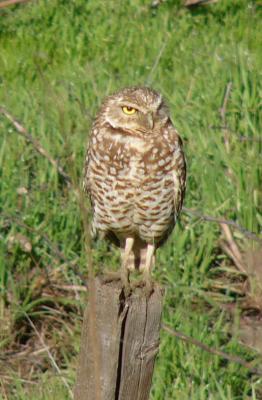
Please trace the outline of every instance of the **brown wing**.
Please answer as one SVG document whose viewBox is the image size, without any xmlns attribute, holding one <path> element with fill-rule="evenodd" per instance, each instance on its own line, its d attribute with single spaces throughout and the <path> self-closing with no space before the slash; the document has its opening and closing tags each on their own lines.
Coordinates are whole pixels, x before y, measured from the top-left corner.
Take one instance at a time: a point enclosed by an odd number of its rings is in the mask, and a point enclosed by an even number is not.
<svg viewBox="0 0 262 400">
<path fill-rule="evenodd" d="M 178 216 L 182 208 L 185 195 L 186 185 L 186 163 L 185 156 L 183 150 L 183 144 L 181 139 L 178 134 L 177 136 L 178 142 L 178 147 L 176 151 L 175 149 L 174 156 L 175 160 L 173 169 L 174 175 L 174 198 L 175 212 L 176 216 Z"/>
<path fill-rule="evenodd" d="M 185 195 L 186 183 L 186 162 L 183 150 L 183 145 L 182 141 L 175 128 L 170 123 L 169 130 L 169 137 L 170 147 L 172 148 L 173 156 L 173 163 L 172 167 L 173 177 L 173 191 L 174 195 L 173 198 L 174 204 L 173 223 L 171 223 L 165 234 L 162 238 L 156 247 L 163 245 L 171 233 L 176 223 L 177 218 L 182 208 L 183 203 Z"/>
<path fill-rule="evenodd" d="M 98 129 L 98 124 L 96 120 L 92 128 L 90 138 L 87 147 L 84 165 L 83 172 L 83 179 L 82 184 L 83 190 L 88 196 L 94 214 L 94 204 L 92 200 L 92 195 L 90 175 L 90 170 L 92 162 L 92 152 L 96 152 L 96 149 L 93 143 L 92 138 L 97 135 Z M 103 238 L 108 240 L 118 246 L 120 245 L 119 241 L 114 233 L 109 230 L 106 234 L 102 235 Z M 99 233 L 94 225 L 93 221 L 91 224 L 91 236 L 95 239 L 99 237 Z"/>
</svg>

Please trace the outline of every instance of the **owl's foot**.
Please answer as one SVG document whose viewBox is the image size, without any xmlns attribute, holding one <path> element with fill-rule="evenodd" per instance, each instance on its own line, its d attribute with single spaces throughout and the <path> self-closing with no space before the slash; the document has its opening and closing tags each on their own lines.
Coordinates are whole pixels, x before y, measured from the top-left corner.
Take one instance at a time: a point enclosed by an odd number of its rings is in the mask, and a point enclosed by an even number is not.
<svg viewBox="0 0 262 400">
<path fill-rule="evenodd" d="M 123 285 L 125 297 L 129 296 L 131 292 L 131 287 L 129 277 L 130 272 L 128 266 L 129 257 L 130 257 L 134 243 L 134 237 L 127 237 L 125 241 L 125 245 L 124 250 L 122 254 L 122 263 L 120 272 L 121 276 L 121 280 Z"/>
<path fill-rule="evenodd" d="M 132 287 L 135 288 L 141 288 L 147 299 L 150 297 L 154 290 L 154 283 L 152 279 L 150 274 L 144 273 L 142 279 L 136 282 L 132 283 Z"/>
<path fill-rule="evenodd" d="M 107 271 L 103 274 L 102 279 L 103 283 L 108 283 L 120 281 L 122 284 L 124 291 L 125 297 L 127 297 L 130 295 L 131 291 L 131 287 L 129 279 L 129 271 L 123 268 L 123 267 L 118 271 Z"/>
<path fill-rule="evenodd" d="M 121 279 L 124 291 L 125 297 L 128 297 L 130 295 L 131 291 L 131 287 L 129 277 L 129 270 L 124 266 L 122 266 L 120 272 Z"/>
<path fill-rule="evenodd" d="M 143 280 L 145 285 L 144 288 L 144 292 L 146 296 L 148 300 L 154 290 L 154 284 L 152 279 L 151 274 L 152 267 L 154 263 L 155 253 L 155 246 L 152 244 L 148 244 L 147 247 L 146 259 L 144 267 L 142 270 L 143 276 Z"/>
<path fill-rule="evenodd" d="M 149 299 L 154 290 L 154 283 L 150 275 L 146 274 L 145 276 L 144 274 L 144 283 L 143 292 L 144 292 L 147 299 Z"/>
</svg>

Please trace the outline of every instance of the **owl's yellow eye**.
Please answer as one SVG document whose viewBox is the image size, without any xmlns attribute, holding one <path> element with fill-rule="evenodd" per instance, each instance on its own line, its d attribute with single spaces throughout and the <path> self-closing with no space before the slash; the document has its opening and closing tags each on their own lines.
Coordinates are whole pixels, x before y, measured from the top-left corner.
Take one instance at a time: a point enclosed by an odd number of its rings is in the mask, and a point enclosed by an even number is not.
<svg viewBox="0 0 262 400">
<path fill-rule="evenodd" d="M 132 115 L 136 113 L 137 110 L 135 108 L 127 106 L 123 106 L 122 109 L 124 113 L 128 115 Z"/>
</svg>

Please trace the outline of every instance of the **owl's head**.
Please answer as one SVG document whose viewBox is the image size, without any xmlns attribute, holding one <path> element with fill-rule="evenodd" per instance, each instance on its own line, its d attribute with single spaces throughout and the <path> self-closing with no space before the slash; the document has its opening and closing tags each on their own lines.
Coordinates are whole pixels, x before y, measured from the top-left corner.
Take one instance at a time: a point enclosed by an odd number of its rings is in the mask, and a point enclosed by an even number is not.
<svg viewBox="0 0 262 400">
<path fill-rule="evenodd" d="M 116 129 L 120 129 L 129 133 L 135 133 L 145 135 L 159 131 L 159 127 L 164 125 L 169 118 L 169 114 L 168 109 L 161 95 L 152 89 L 145 87 L 132 87 L 130 88 L 126 88 L 106 98 L 102 107 L 101 112 L 104 122 Z"/>
</svg>

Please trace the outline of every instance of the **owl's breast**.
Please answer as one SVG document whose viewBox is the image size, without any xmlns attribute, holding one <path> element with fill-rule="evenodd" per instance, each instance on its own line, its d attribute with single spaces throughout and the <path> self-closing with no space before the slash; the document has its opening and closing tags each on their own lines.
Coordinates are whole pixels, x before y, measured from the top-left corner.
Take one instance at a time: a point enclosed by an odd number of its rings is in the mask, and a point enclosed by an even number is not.
<svg viewBox="0 0 262 400">
<path fill-rule="evenodd" d="M 104 137 L 102 142 L 96 141 L 98 145 L 90 149 L 90 165 L 89 169 L 90 189 L 94 212 L 94 223 L 98 230 L 106 231 L 111 230 L 119 236 L 125 236 L 131 233 L 136 233 L 145 241 L 159 241 L 168 229 L 174 225 L 174 159 L 171 147 L 164 143 L 159 143 L 124 140 L 121 136 L 120 140 L 110 140 Z"/>
</svg>

